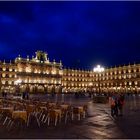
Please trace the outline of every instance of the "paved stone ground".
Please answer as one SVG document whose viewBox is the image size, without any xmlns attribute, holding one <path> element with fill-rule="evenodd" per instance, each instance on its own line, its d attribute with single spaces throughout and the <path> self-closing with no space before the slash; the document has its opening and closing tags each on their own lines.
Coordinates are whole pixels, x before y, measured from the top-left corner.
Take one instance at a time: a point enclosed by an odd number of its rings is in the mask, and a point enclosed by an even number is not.
<svg viewBox="0 0 140 140">
<path fill-rule="evenodd" d="M 129 138 L 133 139 L 135 139 L 133 138 L 138 139 L 140 138 L 140 97 L 139 95 L 135 96 L 134 95 L 132 96 L 126 97 L 126 102 L 124 110 L 124 115 L 123 117 L 119 117 L 114 119 L 116 124 L 117 124 L 121 131 Z"/>
<path fill-rule="evenodd" d="M 18 128 L 14 128 L 13 130 L 9 131 L 0 124 L 0 138 L 35 138 L 42 139 L 40 138 L 55 139 L 71 139 L 97 139 L 114 139 L 135 138 L 140 138 L 140 120 L 139 122 L 140 114 L 140 99 L 139 95 L 138 97 L 133 96 L 128 98 L 126 98 L 126 102 L 125 106 L 124 115 L 123 117 L 113 118 L 110 115 L 110 109 L 108 104 L 96 104 L 91 102 L 89 98 L 86 98 L 86 100 L 82 99 L 72 99 L 72 102 L 75 103 L 80 104 L 89 102 L 88 103 L 88 117 L 80 121 L 68 122 L 66 125 L 62 123 L 63 124 L 58 124 L 56 127 L 52 126 L 43 126 L 40 128 L 38 128 L 35 122 L 31 127 L 24 129 L 20 127 Z"/>
</svg>

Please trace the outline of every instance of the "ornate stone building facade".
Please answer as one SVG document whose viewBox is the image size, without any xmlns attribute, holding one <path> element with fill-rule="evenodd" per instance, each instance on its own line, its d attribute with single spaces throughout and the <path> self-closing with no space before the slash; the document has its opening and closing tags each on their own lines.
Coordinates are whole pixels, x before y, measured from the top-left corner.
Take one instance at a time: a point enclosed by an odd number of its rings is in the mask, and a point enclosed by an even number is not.
<svg viewBox="0 0 140 140">
<path fill-rule="evenodd" d="M 115 92 L 113 91 L 120 92 L 140 92 L 140 64 L 135 64 L 126 66 L 110 68 L 105 70 L 104 72 L 98 73 L 92 71 L 67 69 L 63 69 L 61 61 L 58 63 L 54 61 L 50 62 L 46 53 L 41 51 L 37 51 L 36 53 L 36 57 L 32 56 L 31 60 L 28 55 L 27 58 L 21 58 L 20 55 L 12 62 L 8 63 L 2 62 L 0 62 L 0 90 L 3 91 L 11 93 L 27 91 L 31 93 L 58 93 L 65 92 L 63 93 L 74 92 L 110 92 Z"/>
<path fill-rule="evenodd" d="M 31 59 L 30 60 L 28 55 L 26 59 L 25 58 L 21 58 L 20 55 L 15 60 L 12 64 L 12 62 L 8 63 L 2 62 L 0 64 L 0 75 L 1 73 L 0 82 L 1 80 L 0 86 L 2 91 L 11 92 L 21 92 L 26 91 L 34 93 L 41 92 L 47 92 L 49 93 L 54 92 L 58 92 L 62 91 L 61 87 L 62 81 L 62 65 L 60 61 L 60 63 L 56 63 L 55 60 L 52 62 L 51 63 L 47 57 L 47 54 L 41 51 L 37 51 L 36 53 L 36 57 Z M 20 91 L 15 91 L 18 90 Z"/>
<path fill-rule="evenodd" d="M 83 91 L 102 92 L 122 92 L 124 93 L 129 92 L 133 92 L 140 93 L 140 64 L 135 64 L 131 65 L 119 67 L 117 67 L 106 69 L 104 70 L 106 71 L 99 73 L 97 73 L 93 71 L 86 71 L 78 70 L 64 69 L 63 71 L 63 75 L 62 80 L 63 88 L 64 92 Z"/>
</svg>

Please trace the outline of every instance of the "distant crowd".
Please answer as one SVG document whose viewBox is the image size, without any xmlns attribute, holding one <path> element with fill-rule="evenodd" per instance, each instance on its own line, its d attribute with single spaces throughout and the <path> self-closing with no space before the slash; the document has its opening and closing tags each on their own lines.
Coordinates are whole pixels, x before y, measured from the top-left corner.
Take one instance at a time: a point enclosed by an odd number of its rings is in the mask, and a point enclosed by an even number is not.
<svg viewBox="0 0 140 140">
<path fill-rule="evenodd" d="M 27 92 L 23 92 L 21 93 L 17 93 L 11 94 L 16 97 L 17 95 L 17 97 L 21 97 L 23 99 L 27 99 L 28 101 L 29 97 L 29 93 Z M 8 96 L 8 93 L 3 91 L 2 93 L 2 97 L 5 98 L 9 97 Z M 9 95 L 11 95 L 10 93 Z"/>
</svg>

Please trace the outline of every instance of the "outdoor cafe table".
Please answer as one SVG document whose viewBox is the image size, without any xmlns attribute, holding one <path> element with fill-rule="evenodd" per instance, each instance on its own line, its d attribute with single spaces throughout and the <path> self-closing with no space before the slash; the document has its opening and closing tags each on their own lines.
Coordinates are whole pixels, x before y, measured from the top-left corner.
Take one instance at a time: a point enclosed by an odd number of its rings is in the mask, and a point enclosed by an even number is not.
<svg viewBox="0 0 140 140">
<path fill-rule="evenodd" d="M 13 108 L 11 107 L 3 107 L 1 108 L 0 109 L 0 110 L 4 112 L 8 112 L 12 113 L 13 112 Z"/>
<path fill-rule="evenodd" d="M 27 121 L 27 112 L 25 111 L 13 111 L 12 116 L 14 119 L 20 118 L 21 119 L 25 121 L 26 123 Z"/>
<path fill-rule="evenodd" d="M 84 110 L 83 106 L 77 106 L 73 108 L 77 108 L 80 113 L 84 112 Z"/>
<path fill-rule="evenodd" d="M 69 106 L 70 105 L 62 104 L 64 105 L 60 105 L 62 109 L 67 110 Z"/>
<path fill-rule="evenodd" d="M 43 110 L 44 110 L 48 109 L 44 106 L 39 107 Z"/>
<path fill-rule="evenodd" d="M 59 116 L 61 118 L 62 111 L 60 110 L 62 109 L 54 109 L 56 116 Z"/>
<path fill-rule="evenodd" d="M 49 103 L 49 106 L 55 106 L 57 104 L 55 103 Z"/>
<path fill-rule="evenodd" d="M 41 102 L 42 105 L 46 105 L 48 103 L 46 102 Z"/>
</svg>

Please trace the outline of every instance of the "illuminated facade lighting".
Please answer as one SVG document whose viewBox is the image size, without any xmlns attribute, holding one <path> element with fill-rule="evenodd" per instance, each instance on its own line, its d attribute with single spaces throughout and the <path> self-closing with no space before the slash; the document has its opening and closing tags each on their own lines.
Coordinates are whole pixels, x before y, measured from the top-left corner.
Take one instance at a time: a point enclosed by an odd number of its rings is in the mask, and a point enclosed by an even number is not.
<svg viewBox="0 0 140 140">
<path fill-rule="evenodd" d="M 140 78 L 139 74 L 140 70 L 140 64 L 131 65 L 119 67 L 105 69 L 99 65 L 93 69 L 93 71 L 89 70 L 65 69 L 62 68 L 62 64 L 61 60 L 58 64 L 55 60 L 53 62 L 49 61 L 48 55 L 44 52 L 40 51 L 36 51 L 36 56 L 31 59 L 29 59 L 29 55 L 27 58 L 21 58 L 20 54 L 17 58 L 16 58 L 14 63 L 9 62 L 11 63 L 0 62 L 0 71 L 1 75 L 0 80 L 0 87 L 1 91 L 4 90 L 9 89 L 11 93 L 16 91 L 17 85 L 22 89 L 22 91 L 28 89 L 28 92 L 35 92 L 33 93 L 42 92 L 62 92 L 62 91 L 66 93 L 71 92 L 77 92 L 81 91 L 92 92 L 97 92 L 99 87 L 100 87 L 101 92 L 110 92 L 114 91 L 125 92 L 128 90 L 132 92 L 136 91 L 140 93 Z"/>
</svg>

